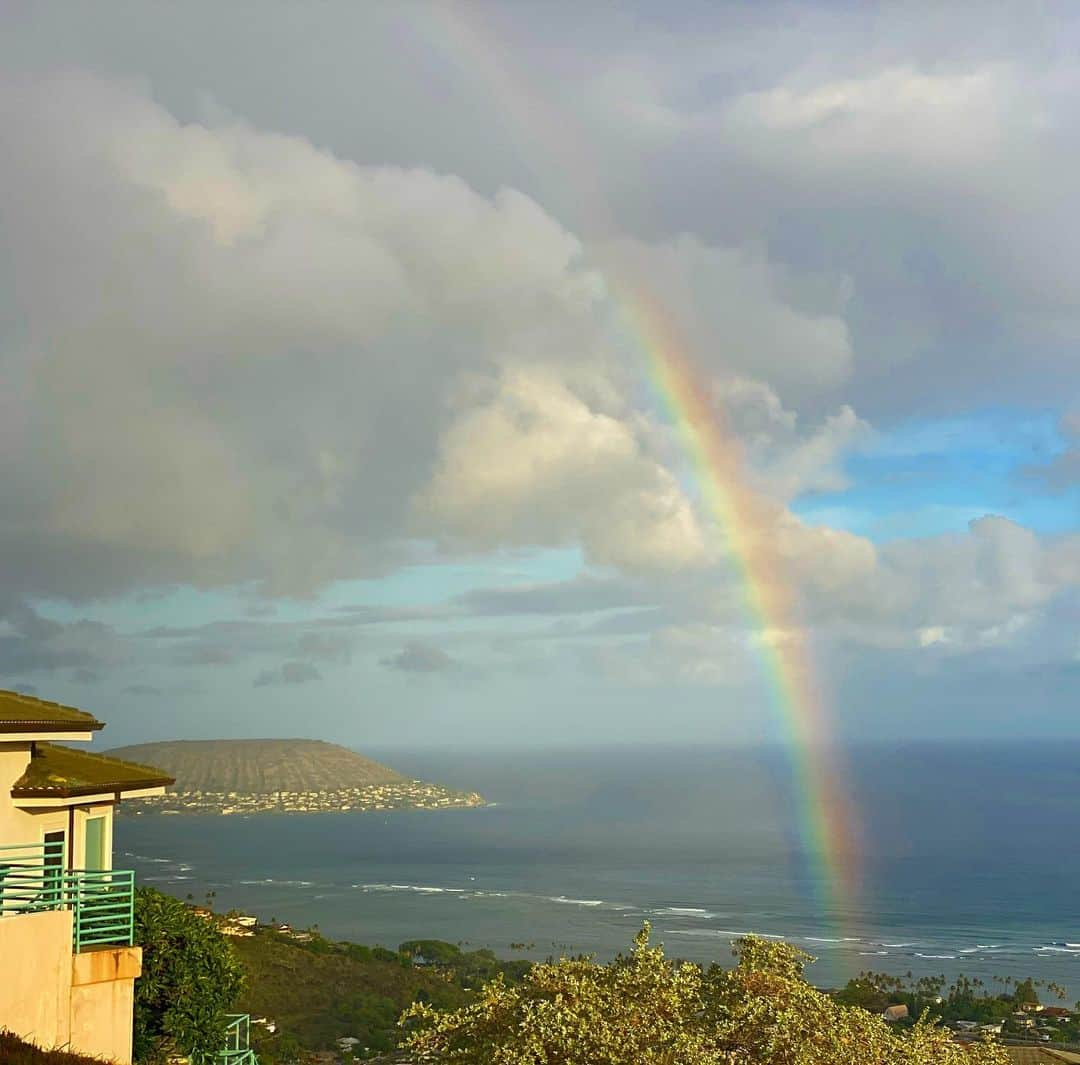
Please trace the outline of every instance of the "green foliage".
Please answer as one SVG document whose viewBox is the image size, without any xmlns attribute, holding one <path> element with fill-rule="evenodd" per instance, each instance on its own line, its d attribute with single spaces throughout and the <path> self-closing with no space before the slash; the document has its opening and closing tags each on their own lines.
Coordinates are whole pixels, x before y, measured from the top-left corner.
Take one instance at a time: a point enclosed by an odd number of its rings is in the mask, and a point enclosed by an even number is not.
<svg viewBox="0 0 1080 1065">
<path fill-rule="evenodd" d="M 432 962 L 445 965 L 450 964 L 459 959 L 462 953 L 460 947 L 445 941 L 430 939 L 412 940 L 401 943 L 398 948 L 400 953 L 414 957 L 422 957 Z"/>
<path fill-rule="evenodd" d="M 333 1049 L 335 1039 L 352 1035 L 373 1051 L 392 1049 L 397 1039 L 397 1021 L 402 1011 L 415 1001 L 426 1001 L 441 1009 L 456 1009 L 470 998 L 453 972 L 413 966 L 411 958 L 386 948 L 325 940 L 314 950 L 311 942 L 297 941 L 271 931 L 261 930 L 253 937 L 238 939 L 233 946 L 245 972 L 245 989 L 238 1007 L 243 1011 L 273 1017 L 281 1033 L 268 1038 L 253 1027 L 252 1036 L 261 1065 L 298 1060 L 297 1046 L 309 1050 Z"/>
<path fill-rule="evenodd" d="M 1003 1022 L 1004 1035 L 1021 1038 L 1030 1037 L 1029 1025 L 1014 1016 L 1019 1006 L 1026 1003 L 1038 1003 L 1040 989 L 1063 1001 L 1066 997 L 1065 989 L 1052 982 L 1046 983 L 1029 978 L 1017 981 L 1010 977 L 994 977 L 994 982 L 1003 986 L 998 990 L 989 989 L 981 979 L 958 975 L 948 987 L 944 976 L 924 976 L 913 981 L 910 972 L 906 978 L 864 971 L 832 995 L 842 1005 L 860 1007 L 872 1013 L 881 1013 L 888 1005 L 902 1003 L 908 1006 L 909 1019 L 897 1022 L 900 1027 L 913 1025 L 916 1018 L 927 1012 L 944 1022 L 971 1021 L 981 1024 Z M 1080 1017 L 1052 1018 L 1052 1023 L 1040 1014 L 1034 1013 L 1030 1017 L 1039 1019 L 1042 1032 L 1050 1036 L 1052 1042 L 1071 1043 L 1080 1041 Z"/>
<path fill-rule="evenodd" d="M 1030 1003 L 1039 1004 L 1040 1000 L 1034 981 L 1030 978 L 1028 978 L 1016 984 L 1013 996 L 1013 1001 L 1018 1005 L 1026 1003 Z"/>
<path fill-rule="evenodd" d="M 228 941 L 217 930 L 213 922 L 199 917 L 181 901 L 148 888 L 138 888 L 135 900 L 135 941 L 143 946 L 142 976 L 135 984 L 134 1051 L 137 1062 L 157 1062 L 164 1058 L 171 1043 L 195 1060 L 213 1056 L 224 1046 L 225 1016 L 242 991 L 242 972 Z"/>
<path fill-rule="evenodd" d="M 802 975 L 809 956 L 787 945 L 748 937 L 736 943 L 737 966 L 730 970 L 672 962 L 650 944 L 648 924 L 636 939 L 632 953 L 604 966 L 588 958 L 565 959 L 534 967 L 520 986 L 510 986 L 499 978 L 485 986 L 476 1001 L 447 1014 L 420 1002 L 408 1009 L 401 1022 L 406 1032 L 402 1046 L 417 1061 L 457 1062 L 466 1065 L 663 1065 L 854 1065 L 1002 1065 L 1008 1060 L 1003 1049 L 984 1043 L 965 1048 L 926 1019 L 899 1033 L 864 1010 L 842 1004 L 808 984 Z"/>
</svg>

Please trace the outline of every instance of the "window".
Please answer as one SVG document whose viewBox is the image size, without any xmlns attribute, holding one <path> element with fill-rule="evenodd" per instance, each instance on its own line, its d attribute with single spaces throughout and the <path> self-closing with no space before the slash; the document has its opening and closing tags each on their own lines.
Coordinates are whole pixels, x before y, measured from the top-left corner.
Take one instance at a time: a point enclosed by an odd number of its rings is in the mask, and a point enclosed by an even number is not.
<svg viewBox="0 0 1080 1065">
<path fill-rule="evenodd" d="M 107 864 L 105 860 L 105 816 L 96 816 L 87 818 L 85 826 L 84 868 L 88 870 L 101 870 L 107 868 Z"/>
</svg>

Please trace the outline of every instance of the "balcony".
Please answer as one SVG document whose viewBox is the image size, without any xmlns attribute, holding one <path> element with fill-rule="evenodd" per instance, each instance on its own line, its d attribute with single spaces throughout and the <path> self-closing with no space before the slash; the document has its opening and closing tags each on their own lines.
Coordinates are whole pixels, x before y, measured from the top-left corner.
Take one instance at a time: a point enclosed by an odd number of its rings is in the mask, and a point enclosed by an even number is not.
<svg viewBox="0 0 1080 1065">
<path fill-rule="evenodd" d="M 108 946 L 123 947 L 133 945 L 134 872 L 129 870 L 69 870 L 64 867 L 63 844 L 28 844 L 0 847 L 0 919 L 13 915 L 51 911 L 71 911 L 73 916 L 73 952 L 78 953 L 91 948 Z M 248 1065 L 243 1059 L 237 1058 L 238 1065 Z"/>
<path fill-rule="evenodd" d="M 225 1047 L 217 1055 L 218 1065 L 258 1065 L 258 1059 L 249 1046 L 250 1018 L 249 1014 L 233 1014 L 228 1016 Z"/>
</svg>

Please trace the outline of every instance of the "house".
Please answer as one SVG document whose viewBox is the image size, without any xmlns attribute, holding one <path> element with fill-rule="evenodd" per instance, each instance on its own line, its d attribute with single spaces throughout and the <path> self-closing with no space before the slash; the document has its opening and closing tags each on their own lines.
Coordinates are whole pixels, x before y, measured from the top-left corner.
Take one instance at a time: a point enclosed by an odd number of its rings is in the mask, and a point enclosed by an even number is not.
<svg viewBox="0 0 1080 1065">
<path fill-rule="evenodd" d="M 252 937 L 256 934 L 252 928 L 237 924 L 227 919 L 225 919 L 218 923 L 218 930 L 221 934 L 232 937 Z"/>
<path fill-rule="evenodd" d="M 113 869 L 113 814 L 122 797 L 160 796 L 173 779 L 160 770 L 59 745 L 89 741 L 104 725 L 88 712 L 10 691 L 0 691 L 0 954 L 5 975 L 0 981 L 0 1027 L 45 1048 L 58 1046 L 125 1065 L 131 1062 L 134 981 L 141 973 L 142 948 L 133 941 L 133 872 Z"/>
<path fill-rule="evenodd" d="M 883 1012 L 883 1016 L 884 1020 L 891 1023 L 908 1018 L 909 1014 L 908 1008 L 906 1004 L 889 1005 Z"/>
<path fill-rule="evenodd" d="M 1073 1012 L 1067 1008 L 1058 1006 L 1045 1006 L 1041 1012 L 1042 1017 L 1063 1020 L 1069 1019 Z"/>
</svg>

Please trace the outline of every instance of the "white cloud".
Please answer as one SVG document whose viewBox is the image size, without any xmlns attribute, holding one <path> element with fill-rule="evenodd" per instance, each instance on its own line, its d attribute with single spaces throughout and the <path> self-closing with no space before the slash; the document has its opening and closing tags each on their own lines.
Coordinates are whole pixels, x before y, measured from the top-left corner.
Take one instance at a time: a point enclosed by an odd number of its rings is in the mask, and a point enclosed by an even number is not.
<svg viewBox="0 0 1080 1065">
<path fill-rule="evenodd" d="M 841 462 L 849 452 L 869 440 L 871 433 L 869 425 L 857 416 L 851 407 L 846 405 L 811 429 L 805 430 L 796 411 L 786 408 L 770 386 L 760 381 L 736 378 L 718 383 L 716 390 L 720 405 L 728 423 L 744 445 L 750 469 L 760 488 L 778 499 L 789 501 L 804 493 L 841 491 L 849 486 Z"/>
<path fill-rule="evenodd" d="M 645 452 L 631 422 L 597 409 L 548 368 L 507 369 L 483 404 L 470 409 L 445 433 L 431 485 L 417 502 L 427 530 L 478 545 L 582 543 L 592 561 L 612 565 L 676 567 L 699 561 L 705 551 L 701 532 L 691 508 L 671 474 Z"/>
<path fill-rule="evenodd" d="M 219 126 L 184 125 L 134 90 L 75 75 L 10 83 L 3 112 L 7 272 L 15 276 L 0 360 L 21 401 L 5 422 L 0 465 L 8 503 L 0 519 L 0 552 L 11 587 L 70 596 L 113 591 L 133 583 L 226 583 L 255 577 L 275 588 L 306 592 L 323 580 L 377 569 L 408 533 L 410 501 L 424 484 L 444 429 L 468 414 L 453 403 L 469 401 L 460 381 L 508 365 L 543 365 L 551 379 L 595 360 L 602 282 L 582 264 L 578 241 L 525 196 L 509 190 L 484 199 L 458 179 L 416 169 L 356 166 L 318 150 L 302 139 L 261 132 L 234 120 Z M 678 492 L 659 475 L 644 495 L 646 506 L 679 508 Z"/>
</svg>

